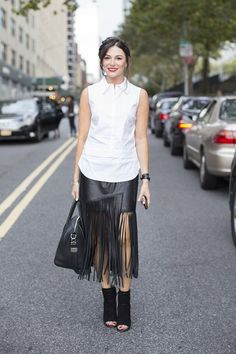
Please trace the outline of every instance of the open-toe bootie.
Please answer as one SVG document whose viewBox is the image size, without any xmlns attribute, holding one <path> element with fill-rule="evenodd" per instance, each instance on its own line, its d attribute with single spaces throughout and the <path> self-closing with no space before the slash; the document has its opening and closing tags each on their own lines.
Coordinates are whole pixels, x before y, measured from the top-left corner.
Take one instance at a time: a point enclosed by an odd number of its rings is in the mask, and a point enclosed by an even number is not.
<svg viewBox="0 0 236 354">
<path fill-rule="evenodd" d="M 130 290 L 125 292 L 121 291 L 118 292 L 118 313 L 117 326 L 117 330 L 121 332 L 124 332 L 129 330 L 131 325 L 130 308 Z M 119 328 L 119 326 L 124 326 L 123 325 L 128 327 L 125 328 Z"/>
<path fill-rule="evenodd" d="M 108 327 L 115 327 L 117 323 L 116 303 L 116 288 L 114 287 L 113 287 L 105 289 L 106 288 L 102 288 L 102 291 L 104 299 L 104 307 L 103 318 L 104 324 Z M 109 324 L 106 322 L 115 322 L 115 325 Z"/>
</svg>

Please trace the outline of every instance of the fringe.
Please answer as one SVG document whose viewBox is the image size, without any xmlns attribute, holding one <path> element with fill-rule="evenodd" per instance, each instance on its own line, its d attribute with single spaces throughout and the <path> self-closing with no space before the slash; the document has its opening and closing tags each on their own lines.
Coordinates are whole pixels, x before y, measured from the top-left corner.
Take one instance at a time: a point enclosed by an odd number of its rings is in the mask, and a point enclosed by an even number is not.
<svg viewBox="0 0 236 354">
<path fill-rule="evenodd" d="M 78 277 L 80 279 L 86 278 L 90 281 L 93 266 L 93 280 L 102 281 L 105 279 L 113 285 L 120 287 L 123 283 L 123 277 L 125 276 L 129 278 L 138 277 L 138 248 L 137 227 L 136 212 L 126 212 L 121 210 L 122 200 L 122 193 L 111 196 L 108 196 L 101 199 L 87 202 L 81 204 L 82 219 L 85 232 L 86 242 L 84 261 L 84 267 Z"/>
</svg>

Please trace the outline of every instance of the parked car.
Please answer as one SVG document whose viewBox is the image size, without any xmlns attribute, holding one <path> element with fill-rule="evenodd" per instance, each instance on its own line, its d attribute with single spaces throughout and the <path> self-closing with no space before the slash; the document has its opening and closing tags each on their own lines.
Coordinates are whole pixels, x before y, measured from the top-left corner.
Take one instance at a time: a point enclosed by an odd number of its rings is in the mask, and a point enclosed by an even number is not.
<svg viewBox="0 0 236 354">
<path fill-rule="evenodd" d="M 161 99 L 166 98 L 174 97 L 178 97 L 182 96 L 183 93 L 178 91 L 170 91 L 168 92 L 162 92 L 158 94 L 155 94 L 149 101 L 149 128 L 151 129 L 152 133 L 155 133 L 155 129 L 154 122 L 155 113 L 157 106 L 158 103 Z"/>
<path fill-rule="evenodd" d="M 236 143 L 236 96 L 217 97 L 204 109 L 203 109 L 194 123 L 191 129 L 187 131 L 185 135 L 183 159 L 183 164 L 186 169 L 191 168 L 192 163 L 200 169 L 200 184 L 203 189 L 214 189 L 217 185 L 217 177 L 229 177 L 231 169 L 231 166 L 235 151 Z"/>
<path fill-rule="evenodd" d="M 236 152 L 235 152 L 233 160 L 231 167 L 230 179 L 229 190 L 229 202 L 231 218 L 231 231 L 234 244 L 236 247 Z"/>
<path fill-rule="evenodd" d="M 153 127 L 156 137 L 161 137 L 163 133 L 164 127 L 164 121 L 168 119 L 172 108 L 178 100 L 178 98 L 177 97 L 173 97 L 171 98 L 164 98 L 159 101 L 158 101 L 154 115 L 154 127 Z"/>
<path fill-rule="evenodd" d="M 182 96 L 174 106 L 170 112 L 169 119 L 165 121 L 163 136 L 165 146 L 170 146 L 170 151 L 172 155 L 176 155 L 181 154 L 183 150 L 183 146 L 184 136 L 185 132 L 192 127 L 193 120 L 195 119 L 199 113 L 212 99 L 208 97 L 198 97 Z"/>
<path fill-rule="evenodd" d="M 63 116 L 63 113 L 59 106 L 53 101 L 48 98 L 33 98 L 5 101 L 0 101 L 0 140 L 16 139 L 17 138 L 32 139 L 39 142 L 43 137 L 48 135 L 49 131 L 58 129 L 60 121 Z"/>
</svg>

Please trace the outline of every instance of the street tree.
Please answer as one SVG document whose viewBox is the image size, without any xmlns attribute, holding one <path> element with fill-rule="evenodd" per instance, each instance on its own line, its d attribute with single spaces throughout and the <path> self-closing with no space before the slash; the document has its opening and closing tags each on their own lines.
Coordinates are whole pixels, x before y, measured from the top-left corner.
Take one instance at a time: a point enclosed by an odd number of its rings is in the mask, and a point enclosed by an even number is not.
<svg viewBox="0 0 236 354">
<path fill-rule="evenodd" d="M 20 4 L 20 8 L 17 10 L 15 10 L 17 14 L 21 15 L 26 16 L 30 10 L 37 11 L 41 10 L 40 9 L 48 7 L 53 1 L 58 1 L 56 0 L 21 0 Z M 64 7 L 69 11 L 74 11 L 78 8 L 78 4 L 76 2 L 69 0 L 64 0 L 62 4 L 62 7 Z"/>
<path fill-rule="evenodd" d="M 167 76 L 173 73 L 167 69 L 172 66 L 176 66 L 176 61 L 181 65 L 181 61 L 178 55 L 179 40 L 184 39 L 188 40 L 193 44 L 194 56 L 191 65 L 191 71 L 193 71 L 195 65 L 200 57 L 202 60 L 202 75 L 204 83 L 204 91 L 207 91 L 207 80 L 209 73 L 209 61 L 210 57 L 215 57 L 226 41 L 232 42 L 236 40 L 236 0 L 183 0 L 179 2 L 175 0 L 133 0 L 130 12 L 126 18 L 120 33 L 121 37 L 128 41 L 136 57 L 143 54 L 150 55 L 153 59 L 153 65 L 161 66 L 163 74 L 165 71 L 162 66 L 166 67 Z M 158 58 L 158 62 L 154 63 L 154 58 Z"/>
</svg>

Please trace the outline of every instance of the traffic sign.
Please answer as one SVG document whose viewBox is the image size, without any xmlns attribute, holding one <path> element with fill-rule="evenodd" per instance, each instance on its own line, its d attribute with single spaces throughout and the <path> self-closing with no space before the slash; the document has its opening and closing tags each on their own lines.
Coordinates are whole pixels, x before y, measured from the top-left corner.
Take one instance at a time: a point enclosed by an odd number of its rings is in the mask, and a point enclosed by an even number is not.
<svg viewBox="0 0 236 354">
<path fill-rule="evenodd" d="M 179 52 L 180 56 L 184 58 L 188 58 L 193 56 L 193 50 L 191 42 L 187 40 L 180 40 L 179 47 Z"/>
</svg>

